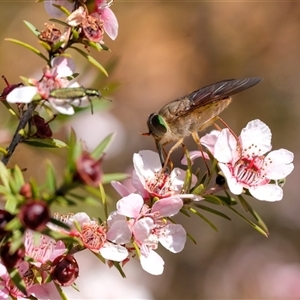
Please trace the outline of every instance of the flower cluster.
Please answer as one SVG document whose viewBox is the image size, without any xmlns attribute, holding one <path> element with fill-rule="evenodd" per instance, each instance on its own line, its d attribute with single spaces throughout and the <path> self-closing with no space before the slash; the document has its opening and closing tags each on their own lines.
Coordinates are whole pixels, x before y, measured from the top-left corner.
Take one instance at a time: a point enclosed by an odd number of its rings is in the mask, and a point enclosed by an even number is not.
<svg viewBox="0 0 300 300">
<path fill-rule="evenodd" d="M 237 139 L 227 127 L 221 131 L 214 131 L 201 138 L 201 142 L 210 152 L 218 162 L 219 166 L 231 192 L 236 195 L 242 194 L 245 189 L 249 190 L 250 194 L 259 200 L 272 201 L 277 201 L 282 199 L 283 195 L 283 190 L 278 181 L 285 178 L 291 173 L 294 168 L 293 162 L 293 153 L 285 149 L 281 149 L 272 151 L 265 156 L 265 154 L 271 150 L 271 132 L 268 126 L 259 120 L 253 120 L 242 130 L 241 134 Z M 193 158 L 201 156 L 201 152 L 193 153 Z"/>
<path fill-rule="evenodd" d="M 133 260 L 139 260 L 142 269 L 152 275 L 161 275 L 164 271 L 164 260 L 156 251 L 160 244 L 172 253 L 178 253 L 184 249 L 188 236 L 193 243 L 193 238 L 177 220 L 176 215 L 180 213 L 189 217 L 194 215 L 199 217 L 214 229 L 215 225 L 203 215 L 202 210 L 230 219 L 221 209 L 228 208 L 262 234 L 268 237 L 268 230 L 258 215 L 246 201 L 245 196 L 267 201 L 277 201 L 283 199 L 283 182 L 293 169 L 293 153 L 285 149 L 271 151 L 271 129 L 259 119 L 249 122 L 238 137 L 228 128 L 213 131 L 199 139 L 205 150 L 188 152 L 186 148 L 182 164 L 188 166 L 184 169 L 162 166 L 163 150 L 159 138 L 169 130 L 167 122 L 163 122 L 159 115 L 154 116 L 151 125 L 157 132 L 156 140 L 159 153 L 144 149 L 133 155 L 133 169 L 131 180 L 121 183 L 129 175 L 120 173 L 104 174 L 102 166 L 112 135 L 107 137 L 90 153 L 72 130 L 67 143 L 54 139 L 50 123 L 58 114 L 73 115 L 79 107 L 90 105 L 92 97 L 102 98 L 98 89 L 83 88 L 76 80 L 75 63 L 66 50 L 73 48 L 106 75 L 106 71 L 90 54 L 90 48 L 100 51 L 108 49 L 104 43 L 105 32 L 113 41 L 118 36 L 118 22 L 111 8 L 112 1 L 100 0 L 44 0 L 45 9 L 52 18 L 64 17 L 64 21 L 56 22 L 66 26 L 61 30 L 52 24 L 46 24 L 46 30 L 40 31 L 30 23 L 26 24 L 39 40 L 39 44 L 45 48 L 48 58 L 34 47 L 19 41 L 17 43 L 32 51 L 46 61 L 41 79 L 23 78 L 24 83 L 7 85 L 0 96 L 8 111 L 20 121 L 8 149 L 0 148 L 3 155 L 0 164 L 0 194 L 6 208 L 0 210 L 0 299 L 66 299 L 62 288 L 70 286 L 75 288 L 80 269 L 75 256 L 80 251 L 89 250 L 103 263 L 116 268 L 124 278 L 123 267 Z M 67 162 L 62 176 L 58 176 L 52 164 L 48 161 L 46 181 L 41 187 L 34 178 L 25 182 L 22 170 L 17 166 L 8 169 L 6 165 L 20 142 L 39 147 L 67 148 Z M 213 101 L 221 101 L 222 92 L 237 92 L 258 83 L 261 78 L 223 81 L 199 90 L 202 101 L 212 94 Z M 92 218 L 85 212 L 65 215 L 51 214 L 52 203 L 62 207 L 73 206 L 78 203 L 82 205 L 95 204 L 102 209 L 96 212 L 98 218 Z M 114 211 L 108 211 L 107 199 L 104 188 L 104 184 L 111 184 L 119 195 Z M 198 156 L 205 160 L 208 173 L 202 172 L 192 164 Z M 254 222 L 232 207 L 239 202 L 255 218 Z M 47 113 L 52 116 L 47 123 L 41 115 Z M 76 44 L 83 45 L 84 50 L 79 49 Z M 184 141 L 182 136 L 176 145 Z M 213 175 L 217 178 L 212 184 Z"/>
</svg>

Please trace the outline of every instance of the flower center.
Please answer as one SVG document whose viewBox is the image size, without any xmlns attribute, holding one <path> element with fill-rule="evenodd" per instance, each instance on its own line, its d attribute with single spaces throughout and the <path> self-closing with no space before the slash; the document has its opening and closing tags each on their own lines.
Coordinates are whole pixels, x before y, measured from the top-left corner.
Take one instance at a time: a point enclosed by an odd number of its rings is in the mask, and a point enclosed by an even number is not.
<svg viewBox="0 0 300 300">
<path fill-rule="evenodd" d="M 95 251 L 98 252 L 99 250 L 103 245 L 106 240 L 106 233 L 105 228 L 95 223 L 88 223 L 82 225 L 81 237 L 85 247 L 91 250 L 91 251 Z"/>
<path fill-rule="evenodd" d="M 166 197 L 170 196 L 172 193 L 172 187 L 169 175 L 161 172 L 157 172 L 156 171 L 155 176 L 152 176 L 146 180 L 146 184 L 148 188 L 148 191 L 155 196 L 160 197 L 158 198 Z"/>
<path fill-rule="evenodd" d="M 237 181 L 249 187 L 251 186 L 260 185 L 263 181 L 265 185 L 266 180 L 264 172 L 265 158 L 264 156 L 254 156 L 252 157 L 243 157 L 238 161 L 236 163 L 234 167 L 232 168 L 232 172 Z"/>
</svg>

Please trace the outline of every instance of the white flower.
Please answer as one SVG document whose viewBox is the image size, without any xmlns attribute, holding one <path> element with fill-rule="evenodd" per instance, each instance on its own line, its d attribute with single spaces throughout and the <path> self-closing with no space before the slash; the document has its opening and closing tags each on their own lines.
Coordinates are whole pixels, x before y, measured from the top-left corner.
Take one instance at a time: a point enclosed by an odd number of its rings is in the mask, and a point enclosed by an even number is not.
<svg viewBox="0 0 300 300">
<path fill-rule="evenodd" d="M 181 198 L 189 198 L 195 200 L 201 200 L 202 198 L 196 195 L 190 194 L 182 194 L 182 189 L 184 184 L 186 173 L 185 171 L 179 168 L 174 168 L 169 175 L 162 170 L 161 164 L 158 153 L 148 150 L 143 150 L 134 154 L 133 159 L 134 166 L 134 170 L 132 178 L 132 182 L 134 186 L 137 190 L 144 198 L 148 198 L 149 194 L 156 197 L 161 198 L 174 196 L 178 196 Z M 196 176 L 192 175 L 192 184 L 195 185 L 197 181 Z"/>
<path fill-rule="evenodd" d="M 293 153 L 285 149 L 281 149 L 271 152 L 265 156 L 266 153 L 271 150 L 271 132 L 268 126 L 261 121 L 257 119 L 248 123 L 246 127 L 242 130 L 241 134 L 237 140 L 227 127 L 218 134 L 215 130 L 212 134 L 208 134 L 201 138 L 201 143 L 209 149 L 218 162 L 221 170 L 227 181 L 228 187 L 232 193 L 238 195 L 242 193 L 244 188 L 249 190 L 252 196 L 259 200 L 274 201 L 282 200 L 283 194 L 282 188 L 275 182 L 284 178 L 291 173 L 294 167 L 292 162 L 294 157 Z M 275 181 L 274 184 L 271 180 Z"/>
</svg>

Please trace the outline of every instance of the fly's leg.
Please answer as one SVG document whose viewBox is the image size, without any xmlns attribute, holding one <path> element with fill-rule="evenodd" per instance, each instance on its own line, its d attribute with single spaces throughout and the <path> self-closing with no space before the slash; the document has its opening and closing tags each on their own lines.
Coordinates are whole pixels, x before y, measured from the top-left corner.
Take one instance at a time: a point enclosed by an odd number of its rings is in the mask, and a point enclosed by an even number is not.
<svg viewBox="0 0 300 300">
<path fill-rule="evenodd" d="M 157 143 L 157 147 L 159 154 L 163 169 L 164 170 L 169 173 L 172 169 L 172 163 L 170 160 L 170 156 L 174 150 L 178 148 L 183 141 L 183 138 L 182 138 L 178 140 L 175 145 L 172 146 L 167 155 L 165 159 L 164 158 L 164 151 L 162 146 L 158 141 Z M 170 168 L 169 170 L 168 165 L 170 162 Z"/>
<path fill-rule="evenodd" d="M 211 173 L 207 163 L 207 158 L 206 160 L 205 156 L 202 145 L 201 146 L 200 139 L 198 133 L 199 132 L 194 132 L 193 131 L 192 136 L 194 140 L 198 146 L 199 150 L 200 151 L 204 161 L 206 168 L 207 168 L 208 176 L 211 176 Z"/>
</svg>

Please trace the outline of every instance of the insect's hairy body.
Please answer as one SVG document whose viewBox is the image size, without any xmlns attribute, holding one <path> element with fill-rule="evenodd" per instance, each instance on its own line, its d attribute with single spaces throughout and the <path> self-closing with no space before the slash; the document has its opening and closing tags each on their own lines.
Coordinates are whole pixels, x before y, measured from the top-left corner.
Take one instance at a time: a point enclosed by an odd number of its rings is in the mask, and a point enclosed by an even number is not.
<svg viewBox="0 0 300 300">
<path fill-rule="evenodd" d="M 152 113 L 148 118 L 147 123 L 149 131 L 146 135 L 152 135 L 155 140 L 156 146 L 159 153 L 162 164 L 164 168 L 172 152 L 183 142 L 185 138 L 191 135 L 198 145 L 200 142 L 198 132 L 213 124 L 217 119 L 219 114 L 230 104 L 232 95 L 243 91 L 255 85 L 260 82 L 263 78 L 248 78 L 244 79 L 231 79 L 222 81 L 206 86 L 167 104 L 157 113 Z M 164 156 L 163 145 L 171 142 L 176 142 L 169 151 L 164 161 Z"/>
<path fill-rule="evenodd" d="M 223 111 L 230 103 L 232 99 L 230 97 L 222 99 L 217 100 L 203 106 L 199 107 L 188 114 L 182 115 L 181 112 L 186 109 L 191 107 L 191 101 L 186 97 L 181 98 L 168 104 L 161 109 L 158 114 L 162 115 L 167 124 L 172 124 L 172 126 L 168 126 L 167 131 L 164 136 L 160 140 L 161 144 L 165 144 L 174 141 L 190 136 L 194 132 L 203 130 L 207 127 L 211 125 L 211 121 Z"/>
</svg>

